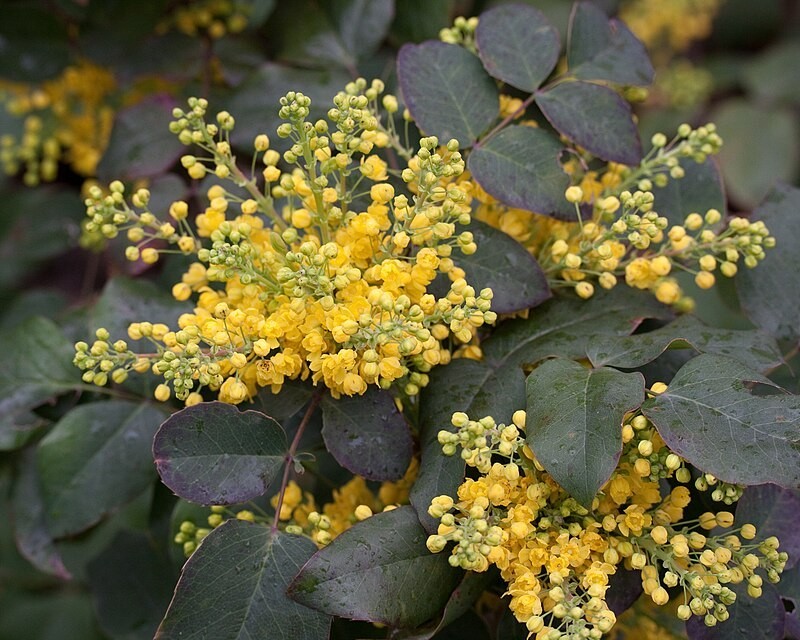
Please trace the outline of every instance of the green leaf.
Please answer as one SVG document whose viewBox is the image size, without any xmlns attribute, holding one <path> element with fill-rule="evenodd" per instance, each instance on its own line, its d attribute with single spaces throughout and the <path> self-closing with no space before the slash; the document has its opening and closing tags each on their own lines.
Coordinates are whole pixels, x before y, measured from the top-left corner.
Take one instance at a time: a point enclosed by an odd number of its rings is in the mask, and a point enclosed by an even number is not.
<svg viewBox="0 0 800 640">
<path fill-rule="evenodd" d="M 0 196 L 3 202 L 3 214 L 0 218 L 0 294 L 7 289 L 18 289 L 21 281 L 44 262 L 52 259 L 75 246 L 80 230 L 80 222 L 85 216 L 85 209 L 75 191 L 54 186 L 41 186 L 34 188 L 11 188 L 0 185 Z M 31 212 L 36 212 L 36 224 L 31 224 Z"/>
<path fill-rule="evenodd" d="M 356 69 L 358 61 L 371 55 L 378 49 L 388 30 L 394 14 L 394 0 L 334 0 L 322 3 L 311 0 L 301 0 L 290 5 L 278 4 L 278 12 L 273 18 L 281 27 L 273 31 L 279 44 L 281 58 L 301 67 L 311 65 L 327 67 L 334 63 L 351 72 Z M 302 15 L 304 20 L 298 20 L 297 15 Z"/>
<path fill-rule="evenodd" d="M 219 402 L 209 402 L 188 407 L 170 416 L 156 433 L 153 445 L 156 467 L 163 482 L 178 496 L 202 504 L 230 504 L 249 500 L 264 494 L 285 463 L 288 448 L 284 431 L 272 418 L 253 410 L 241 412 L 234 406 Z"/>
<path fill-rule="evenodd" d="M 53 537 L 48 528 L 40 483 L 40 479 L 36 464 L 34 449 L 29 448 L 20 455 L 18 471 L 12 494 L 12 513 L 16 543 L 20 554 L 39 570 L 66 580 L 72 577 L 65 565 L 53 541 Z"/>
<path fill-rule="evenodd" d="M 300 603 L 326 613 L 351 619 L 378 622 L 396 627 L 414 627 L 430 619 L 444 606 L 462 574 L 448 564 L 447 554 L 432 554 L 426 547 L 427 536 L 412 507 L 401 507 L 394 510 L 378 514 L 353 526 L 311 557 L 289 587 L 289 596 Z"/>
<path fill-rule="evenodd" d="M 103 516 L 136 497 L 155 479 L 151 453 L 152 438 L 164 417 L 163 412 L 149 405 L 113 400 L 79 406 L 67 413 L 37 446 L 37 462 L 49 531 L 53 536 L 60 537 L 75 534 L 98 522 Z"/>
<path fill-rule="evenodd" d="M 97 628 L 89 596 L 76 590 L 60 589 L 41 589 L 34 592 L 12 591 L 5 588 L 0 604 L 0 626 L 3 638 L 33 640 L 106 640 Z"/>
<path fill-rule="evenodd" d="M 32 3 L 7 3 L 3 8 L 3 18 L 0 24 L 0 76 L 7 80 L 28 83 L 33 83 L 50 79 L 60 73 L 71 60 L 70 41 L 66 23 L 59 20 L 56 13 L 43 6 L 31 6 Z"/>
<path fill-rule="evenodd" d="M 468 157 L 468 169 L 484 190 L 501 202 L 510 206 L 574 221 L 576 214 L 574 208 L 565 201 L 564 193 L 569 184 L 569 179 L 562 169 L 558 159 L 564 147 L 553 135 L 542 129 L 516 125 L 506 127 L 473 150 Z"/>
<path fill-rule="evenodd" d="M 552 126 L 568 138 L 600 158 L 628 165 L 638 165 L 642 157 L 641 144 L 630 106 L 617 92 L 605 86 L 579 81 L 560 83 L 536 93 L 536 103 Z"/>
<path fill-rule="evenodd" d="M 625 336 L 634 331 L 645 318 L 666 318 L 671 316 L 668 308 L 658 303 L 651 294 L 635 291 L 628 287 L 618 287 L 608 292 L 599 292 L 588 301 L 581 300 L 574 296 L 553 299 L 536 308 L 526 319 L 517 319 L 504 323 L 481 345 L 484 353 L 484 361 L 498 371 L 537 363 L 546 357 L 584 358 L 595 340 L 602 336 Z"/>
<path fill-rule="evenodd" d="M 569 73 L 578 79 L 593 80 L 605 80 L 619 84 L 632 85 L 648 85 L 653 81 L 654 71 L 645 47 L 631 32 L 624 23 L 618 20 L 609 20 L 602 10 L 590 2 L 579 2 L 574 5 L 570 20 L 568 36 L 567 54 Z"/>
<path fill-rule="evenodd" d="M 600 336 L 592 341 L 587 350 L 587 355 L 594 366 L 610 366 L 626 369 L 638 368 L 656 359 L 669 348 L 688 348 L 700 353 L 711 353 L 736 359 L 746 366 L 761 372 L 766 372 L 780 365 L 783 359 L 777 344 L 770 336 L 759 331 L 721 329 L 705 325 L 693 316 L 684 315 L 667 325 L 653 331 L 626 336 Z"/>
<path fill-rule="evenodd" d="M 747 523 L 753 524 L 757 531 L 755 542 L 759 542 L 771 536 L 776 536 L 780 542 L 780 550 L 789 553 L 789 558 L 786 565 L 787 570 L 797 566 L 800 555 L 800 498 L 797 491 L 793 491 L 779 487 L 773 484 L 764 484 L 747 488 L 737 504 L 736 511 L 737 527 Z"/>
<path fill-rule="evenodd" d="M 439 632 L 446 628 L 453 630 L 450 625 L 467 613 L 475 602 L 497 577 L 496 571 L 475 572 L 467 570 L 459 584 L 452 593 L 446 604 L 441 617 L 436 623 L 422 631 L 412 632 L 408 635 L 401 635 L 402 640 L 428 640 L 439 637 Z"/>
<path fill-rule="evenodd" d="M 752 220 L 762 220 L 777 240 L 776 247 L 766 250 L 766 258 L 754 269 L 741 269 L 736 277 L 736 286 L 743 310 L 750 320 L 763 330 L 779 339 L 798 341 L 800 337 L 800 263 L 795 241 L 800 235 L 800 189 L 786 185 L 779 185 L 770 191 L 765 200 L 752 215 Z"/>
<path fill-rule="evenodd" d="M 175 135 L 169 132 L 168 126 L 172 119 L 173 99 L 163 96 L 154 96 L 121 111 L 117 115 L 107 149 L 97 168 L 98 178 L 102 181 L 110 181 L 116 179 L 131 181 L 160 175 L 176 162 L 184 148 Z"/>
<path fill-rule="evenodd" d="M 328 109 L 333 106 L 332 98 L 351 78 L 338 68 L 321 71 L 292 68 L 270 63 L 266 63 L 244 81 L 226 100 L 225 106 L 236 119 L 236 126 L 231 135 L 232 142 L 243 149 L 251 150 L 254 138 L 259 134 L 266 133 L 270 136 L 271 143 L 277 149 L 286 150 L 292 142 L 273 135 L 277 127 L 283 122 L 278 115 L 278 109 L 265 109 L 265 105 L 276 105 L 281 97 L 291 90 L 300 91 L 311 98 L 309 122 L 324 117 Z"/>
<path fill-rule="evenodd" d="M 724 188 L 721 175 L 717 161 L 713 158 L 708 158 L 705 162 L 701 163 L 690 161 L 682 163 L 685 173 L 684 177 L 679 179 L 670 179 L 665 187 L 653 187 L 656 205 L 659 214 L 667 217 L 672 224 L 682 224 L 685 218 L 689 213 L 696 212 L 703 214 L 710 209 L 716 209 L 724 215 L 726 211 L 726 204 Z"/>
<path fill-rule="evenodd" d="M 726 621 L 718 624 L 714 627 L 706 627 L 701 616 L 693 616 L 686 622 L 686 629 L 689 640 L 752 640 L 756 637 L 760 640 L 784 640 L 786 610 L 775 586 L 765 581 L 762 587 L 762 595 L 756 599 L 747 594 L 747 581 L 737 584 L 732 584 L 728 587 L 736 593 L 736 601 L 728 607 L 729 617 Z"/>
<path fill-rule="evenodd" d="M 467 280 L 478 292 L 484 288 L 491 288 L 493 293 L 491 309 L 498 313 L 510 313 L 534 307 L 552 297 L 546 276 L 536 260 L 520 243 L 505 233 L 478 220 L 473 220 L 466 230 L 471 232 L 478 249 L 473 255 L 456 255 L 454 261 L 465 271 Z"/>
<path fill-rule="evenodd" d="M 769 380 L 734 360 L 718 355 L 704 354 L 692 359 L 678 371 L 667 391 L 644 403 L 642 411 L 655 425 L 668 447 L 698 468 L 726 482 L 750 485 L 770 482 L 789 488 L 800 487 L 800 400 L 795 396 L 755 396 L 748 392 L 748 381 L 775 387 Z"/>
<path fill-rule="evenodd" d="M 717 106 L 709 116 L 709 120 L 716 123 L 719 134 L 725 143 L 719 154 L 721 168 L 730 199 L 740 206 L 749 209 L 756 206 L 776 182 L 794 182 L 800 168 L 800 124 L 796 114 L 789 109 L 776 107 L 767 108 L 736 97 L 726 101 Z"/>
<path fill-rule="evenodd" d="M 440 495 L 454 496 L 465 475 L 465 464 L 460 455 L 445 456 L 437 437 L 440 430 L 452 429 L 451 420 L 453 412 L 462 411 L 476 418 L 491 415 L 501 422 L 509 422 L 514 411 L 524 406 L 525 398 L 524 376 L 521 368 L 512 366 L 506 367 L 492 366 L 486 362 L 467 359 L 457 359 L 445 366 L 437 367 L 432 371 L 429 384 L 422 390 L 420 398 L 420 435 L 421 457 L 419 473 L 410 493 L 410 500 L 416 509 L 421 522 L 428 532 L 435 533 L 439 523 L 426 512 L 432 499 Z"/>
<path fill-rule="evenodd" d="M 476 33 L 476 41 L 481 61 L 490 75 L 524 91 L 534 92 L 550 74 L 558 61 L 560 49 L 560 39 L 557 31 L 540 11 L 529 6 L 514 4 L 498 6 L 481 14 Z"/>
<path fill-rule="evenodd" d="M 454 138 L 458 140 L 462 148 L 471 146 L 478 138 L 497 118 L 499 110 L 499 99 L 494 81 L 486 73 L 478 58 L 461 46 L 430 40 L 419 45 L 407 44 L 400 49 L 397 60 L 398 79 L 406 105 L 419 128 L 427 134 L 437 136 L 442 143 Z"/>
<path fill-rule="evenodd" d="M 341 465 L 350 471 L 367 479 L 380 481 L 397 480 L 403 476 L 411 461 L 413 445 L 413 440 L 408 424 L 389 393 L 381 390 L 369 389 L 364 395 L 335 399 L 326 395 L 322 402 L 323 422 L 322 435 L 327 449 Z"/>
<path fill-rule="evenodd" d="M 800 42 L 795 39 L 788 39 L 773 46 L 745 64 L 742 76 L 743 83 L 749 92 L 771 101 L 784 101 L 796 104 L 800 102 L 800 86 L 794 82 L 787 82 L 785 70 L 800 67 Z"/>
<path fill-rule="evenodd" d="M 582 504 L 589 505 L 600 488 L 607 482 L 617 465 L 622 449 L 622 426 L 624 414 L 639 407 L 644 399 L 644 377 L 639 373 L 623 373 L 610 368 L 589 369 L 571 360 L 553 359 L 542 364 L 529 375 L 526 382 L 527 400 L 526 440 L 538 459 L 554 479 L 571 495 Z"/>
<path fill-rule="evenodd" d="M 156 640 L 200 638 L 223 638 L 233 640 L 327 640 L 331 617 L 312 610 L 287 598 L 286 590 L 291 580 L 317 548 L 308 538 L 285 534 L 260 525 L 230 519 L 212 532 L 202 543 L 185 565 L 168 610 L 155 636 Z"/>
<path fill-rule="evenodd" d="M 420 401 L 421 453 L 420 471 L 409 498 L 417 510 L 422 523 L 429 532 L 435 532 L 438 522 L 426 513 L 432 498 L 440 495 L 454 496 L 464 477 L 464 463 L 459 455 L 445 456 L 437 439 L 438 431 L 452 428 L 451 419 L 453 412 L 462 411 L 476 419 L 490 415 L 500 422 L 509 423 L 514 411 L 525 406 L 525 379 L 523 368 L 551 356 L 579 359 L 585 357 L 590 344 L 600 336 L 630 334 L 645 317 L 663 317 L 667 309 L 655 301 L 652 295 L 633 291 L 626 287 L 619 287 L 609 292 L 603 292 L 586 301 L 573 297 L 552 299 L 531 311 L 528 319 L 516 319 L 504 323 L 481 345 L 484 353 L 483 361 L 459 359 L 432 371 L 429 385 L 422 390 Z"/>
<path fill-rule="evenodd" d="M 22 443 L 26 432 L 40 425 L 42 420 L 29 411 L 54 396 L 83 386 L 80 379 L 80 373 L 71 363 L 74 351 L 58 326 L 48 319 L 37 317 L 6 335 L 5 365 L 0 372 L 0 443 L 14 447 Z"/>
<path fill-rule="evenodd" d="M 418 43 L 427 40 L 436 40 L 441 29 L 452 25 L 451 12 L 456 0 L 403 0 L 396 3 L 396 14 L 392 26 L 391 36 L 393 41 Z"/>
<path fill-rule="evenodd" d="M 110 545 L 88 565 L 88 581 L 94 600 L 98 623 L 110 637 L 121 640 L 151 640 L 169 604 L 178 575 L 177 567 L 170 561 L 163 549 L 158 548 L 146 533 L 124 531 L 119 533 Z"/>
<path fill-rule="evenodd" d="M 152 344 L 145 339 L 137 341 L 128 339 L 127 330 L 130 323 L 145 320 L 154 323 L 163 323 L 175 328 L 179 315 L 191 311 L 192 307 L 190 303 L 177 301 L 168 293 L 159 288 L 152 282 L 141 279 L 136 280 L 124 277 L 115 277 L 108 281 L 100 297 L 90 312 L 90 333 L 101 327 L 108 329 L 113 340 L 120 338 L 125 339 L 132 350 L 152 351 Z"/>
</svg>

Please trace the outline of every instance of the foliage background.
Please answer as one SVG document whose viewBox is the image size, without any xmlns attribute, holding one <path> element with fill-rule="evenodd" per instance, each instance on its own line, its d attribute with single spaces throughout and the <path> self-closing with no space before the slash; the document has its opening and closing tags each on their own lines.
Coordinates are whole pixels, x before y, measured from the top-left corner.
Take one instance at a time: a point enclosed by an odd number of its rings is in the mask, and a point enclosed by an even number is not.
<svg viewBox="0 0 800 640">
<path fill-rule="evenodd" d="M 176 161 L 181 149 L 167 132 L 170 109 L 190 95 L 205 95 L 237 116 L 239 142 L 245 147 L 256 132 L 273 131 L 279 122 L 274 104 L 288 89 L 301 89 L 323 106 L 344 83 L 358 75 L 384 78 L 391 91 L 395 84 L 394 59 L 400 44 L 433 38 L 458 15 L 473 16 L 498 3 L 445 0 L 337 0 L 330 2 L 252 0 L 246 30 L 214 39 L 205 35 L 157 34 L 157 25 L 180 3 L 113 0 L 4 1 L 0 26 L 0 93 L 12 83 L 38 84 L 58 77 L 66 67 L 87 60 L 111 70 L 116 86 L 106 99 L 113 112 L 113 129 L 96 170 L 85 172 L 62 163 L 52 184 L 28 187 L 19 175 L 0 178 L 0 324 L 7 361 L 0 375 L 0 422 L 18 405 L 51 399 L 29 415 L 32 428 L 21 437 L 0 429 L 0 495 L 5 516 L 0 523 L 0 638 L 149 639 L 165 609 L 184 558 L 169 540 L 174 521 L 189 516 L 189 507 L 176 517 L 174 496 L 156 481 L 152 467 L 136 469 L 137 482 L 120 494 L 113 481 L 114 469 L 99 464 L 89 469 L 81 492 L 69 500 L 80 529 L 67 525 L 54 544 L 64 564 L 55 571 L 72 577 L 67 581 L 35 569 L 27 559 L 48 563 L 41 527 L 42 509 L 34 489 L 42 469 L 58 463 L 57 449 L 51 461 L 34 460 L 34 449 L 19 447 L 39 441 L 67 410 L 94 398 L 71 365 L 70 343 L 116 318 L 118 334 L 131 316 L 174 315 L 175 303 L 163 293 L 183 267 L 179 257 L 152 268 L 124 261 L 119 250 L 87 251 L 79 245 L 84 209 L 80 194 L 85 178 L 142 180 L 164 202 L 191 195 L 185 182 L 177 178 Z M 797 185 L 800 174 L 800 87 L 790 76 L 800 65 L 800 15 L 797 1 L 763 0 L 755 10 L 748 0 L 725 0 L 713 21 L 713 29 L 676 54 L 674 44 L 653 43 L 651 50 L 658 70 L 657 86 L 637 109 L 644 139 L 657 130 L 672 131 L 681 122 L 715 121 L 726 144 L 719 161 L 732 211 L 751 211 L 776 181 Z M 748 327 L 731 285 L 707 292 L 694 291 L 698 315 L 719 327 Z M 571 4 L 561 0 L 532 1 L 564 34 Z M 0 134 L 21 135 L 21 119 L 0 110 Z M 371 629 L 344 625 L 332 637 L 361 637 Z M 147 433 L 117 446 L 150 448 Z M 610 14 L 635 3 L 598 2 Z M 677 3 L 695 8 L 676 17 L 678 24 L 704 3 Z M 780 382 L 797 393 L 798 381 L 787 378 Z M 130 406 L 111 407 L 129 420 Z"/>
</svg>

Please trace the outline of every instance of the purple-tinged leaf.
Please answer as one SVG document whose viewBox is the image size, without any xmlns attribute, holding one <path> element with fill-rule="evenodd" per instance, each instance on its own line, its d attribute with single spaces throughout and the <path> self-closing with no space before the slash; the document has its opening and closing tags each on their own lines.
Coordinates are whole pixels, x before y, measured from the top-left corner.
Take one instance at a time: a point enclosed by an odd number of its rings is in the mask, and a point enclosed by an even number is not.
<svg viewBox="0 0 800 640">
<path fill-rule="evenodd" d="M 408 425 L 403 415 L 398 409 L 391 395 L 386 391 L 371 388 L 363 395 L 334 399 L 327 394 L 322 401 L 323 422 L 322 435 L 327 449 L 342 466 L 356 474 L 371 480 L 397 480 L 403 476 L 411 461 L 413 445 L 413 439 Z"/>
<path fill-rule="evenodd" d="M 630 106 L 617 92 L 605 86 L 581 81 L 561 83 L 536 93 L 536 102 L 548 121 L 563 135 L 602 159 L 636 166 L 642 158 L 641 144 Z"/>
<path fill-rule="evenodd" d="M 521 90 L 531 92 L 535 91 L 554 69 L 560 52 L 560 41 L 558 32 L 541 12 L 528 5 L 509 4 L 496 7 L 482 13 L 476 32 L 476 42 L 480 58 L 489 74 Z"/>
<path fill-rule="evenodd" d="M 773 484 L 765 484 L 747 488 L 737 505 L 736 512 L 736 525 L 740 526 L 746 523 L 753 524 L 757 529 L 756 541 L 760 541 L 775 535 L 780 540 L 780 550 L 790 554 L 786 566 L 787 570 L 795 567 L 800 559 L 800 494 L 796 491 L 785 489 Z"/>
<path fill-rule="evenodd" d="M 736 601 L 727 608 L 731 617 L 711 628 L 705 625 L 701 616 L 693 616 L 686 622 L 686 630 L 690 640 L 761 640 L 784 640 L 786 610 L 775 586 L 765 581 L 762 587 L 762 595 L 758 598 L 753 598 L 746 593 L 747 582 L 729 586 L 737 595 Z"/>
<path fill-rule="evenodd" d="M 230 504 L 250 500 L 264 494 L 272 481 L 285 463 L 288 449 L 284 431 L 275 420 L 259 412 L 250 410 L 241 412 L 234 406 L 219 402 L 209 402 L 188 407 L 174 414 L 162 424 L 154 439 L 153 450 L 157 470 L 164 484 L 180 497 L 201 504 Z"/>
<path fill-rule="evenodd" d="M 499 101 L 497 89 L 493 80 L 485 71 L 479 59 L 461 46 L 434 41 L 429 41 L 418 45 L 406 44 L 400 50 L 397 60 L 397 73 L 404 101 L 418 127 L 426 134 L 437 136 L 442 144 L 453 138 L 457 139 L 463 148 L 471 146 L 478 138 L 497 118 L 499 111 Z"/>
</svg>

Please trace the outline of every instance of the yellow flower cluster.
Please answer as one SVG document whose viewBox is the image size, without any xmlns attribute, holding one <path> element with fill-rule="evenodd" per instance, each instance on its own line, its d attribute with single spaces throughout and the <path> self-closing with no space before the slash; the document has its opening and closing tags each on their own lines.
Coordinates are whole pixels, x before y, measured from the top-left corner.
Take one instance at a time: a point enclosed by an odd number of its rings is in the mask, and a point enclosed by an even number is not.
<svg viewBox="0 0 800 640">
<path fill-rule="evenodd" d="M 418 473 L 419 461 L 415 457 L 402 478 L 398 481 L 381 483 L 377 491 L 373 492 L 363 477 L 355 476 L 341 487 L 333 490 L 332 500 L 318 510 L 314 496 L 309 492 L 303 490 L 294 480 L 288 483 L 285 490 L 278 519 L 288 533 L 307 536 L 320 547 L 327 545 L 336 537 L 356 523 L 383 511 L 388 511 L 409 503 L 409 492 Z M 213 506 L 205 527 L 198 527 L 193 521 L 183 521 L 174 539 L 175 543 L 181 545 L 186 556 L 190 556 L 205 537 L 229 517 L 252 522 L 269 523 L 275 518 L 265 515 L 256 515 L 252 510 L 240 510 L 235 512 L 224 506 Z M 278 494 L 270 499 L 272 507 L 277 508 L 278 498 Z"/>
<path fill-rule="evenodd" d="M 684 510 L 692 500 L 688 488 L 679 484 L 664 494 L 660 480 L 670 477 L 685 483 L 692 477 L 681 458 L 669 451 L 651 424 L 640 412 L 628 415 L 622 430 L 624 449 L 619 466 L 588 508 L 579 504 L 558 485 L 535 458 L 524 439 L 525 411 L 515 411 L 511 425 L 497 424 L 490 416 L 474 421 L 461 412 L 452 416 L 456 431 L 444 430 L 438 435 L 445 455 L 452 455 L 460 445 L 462 458 L 481 473 L 476 479 L 467 478 L 458 490 L 457 501 L 447 495 L 434 498 L 428 512 L 441 522 L 438 533 L 428 538 L 428 549 L 437 553 L 454 541 L 450 564 L 474 571 L 485 571 L 490 564 L 498 567 L 507 586 L 511 610 L 537 640 L 601 638 L 617 621 L 605 598 L 611 576 L 621 567 L 640 571 L 645 594 L 658 606 L 669 602 L 668 588 L 681 587 L 684 603 L 675 610 L 682 621 L 698 614 L 709 627 L 725 620 L 736 595 L 727 585 L 747 582 L 750 597 L 761 595 L 761 578 L 755 569 L 762 568 L 771 581 L 778 581 L 787 558 L 774 538 L 755 544 L 755 528 L 749 523 L 734 529 L 730 512 L 705 513 L 695 520 L 684 520 Z M 727 534 L 711 536 L 707 532 L 716 527 L 731 529 Z M 660 392 L 666 385 L 657 384 L 652 391 Z"/>
<path fill-rule="evenodd" d="M 722 3 L 721 0 L 672 0 L 665 2 L 658 0 L 625 0 L 620 9 L 620 17 L 637 37 L 651 50 L 665 48 L 672 52 L 681 52 L 686 50 L 694 41 L 704 39 L 711 33 L 713 21 Z"/>
<path fill-rule="evenodd" d="M 450 256 L 455 246 L 467 255 L 477 250 L 471 232 L 456 233 L 456 225 L 470 222 L 471 183 L 457 180 L 465 168 L 455 140 L 439 153 L 437 138 L 422 138 L 419 150 L 399 173 L 409 188 L 411 198 L 388 184 L 387 162 L 373 152 L 391 143 L 392 131 L 381 127 L 376 104 L 383 84 L 376 80 L 368 90 L 363 79 L 336 96 L 328 115 L 336 130 L 326 121 L 307 122 L 310 99 L 294 91 L 282 99 L 281 116 L 287 120 L 277 131 L 294 142 L 282 159 L 296 168 L 284 172 L 266 134 L 256 137 L 252 167 L 261 157 L 263 187 L 255 175 L 245 176 L 232 155 L 229 136 L 235 120 L 226 112 L 217 113 L 216 124 L 205 123 L 206 101 L 192 99 L 188 113 L 177 108 L 172 129 L 185 144 L 197 144 L 209 157 L 184 156 L 182 161 L 192 178 L 201 178 L 209 171 L 235 185 L 230 191 L 217 184 L 207 191 L 209 205 L 190 226 L 187 202 L 172 203 L 169 221 L 157 218 L 148 208 L 150 193 L 143 188 L 134 193 L 129 206 L 121 182 L 112 183 L 109 196 L 96 187 L 87 201 L 87 229 L 111 238 L 123 231 L 131 243 L 125 254 L 132 260 L 156 262 L 166 243 L 198 258 L 172 290 L 179 301 L 198 295 L 195 311 L 181 316 L 176 330 L 146 322 L 135 323 L 128 328 L 131 339 L 149 338 L 156 352 L 136 355 L 123 340 L 111 343 L 102 329 L 93 345 L 77 343 L 75 364 L 85 371 L 84 380 L 100 384 L 122 381 L 130 370 L 151 369 L 166 379 L 154 395 L 164 401 L 173 393 L 190 404 L 201 401 L 200 388 L 218 389 L 220 401 L 239 403 L 253 397 L 261 386 L 277 392 L 286 379 L 309 378 L 328 387 L 334 396 L 363 394 L 372 383 L 386 389 L 399 380 L 406 395 L 415 395 L 427 382 L 429 369 L 452 359 L 451 345 L 470 342 L 481 325 L 495 322 L 490 290 L 474 291 Z M 439 299 L 427 290 L 440 272 L 450 279 L 449 291 Z M 383 103 L 393 105 L 393 96 L 384 96 Z"/>
<path fill-rule="evenodd" d="M 182 33 L 189 36 L 196 36 L 200 34 L 206 34 L 213 39 L 218 39 L 229 33 L 239 33 L 246 28 L 251 5 L 235 0 L 193 0 L 176 7 L 172 13 L 157 26 L 157 33 L 165 33 L 173 28 Z"/>
<path fill-rule="evenodd" d="M 653 209 L 658 205 L 651 189 L 685 175 L 679 160 L 687 158 L 700 161 L 719 150 L 721 142 L 713 124 L 694 130 L 683 124 L 676 138 L 669 143 L 663 133 L 653 136 L 653 148 L 638 167 L 631 168 L 611 162 L 603 173 L 582 169 L 579 162 L 571 161 L 566 168 L 577 184 L 566 189 L 565 198 L 576 205 L 576 222 L 568 222 L 505 206 L 480 189 L 473 189 L 478 205 L 475 216 L 509 234 L 523 244 L 537 259 L 549 277 L 551 287 L 572 287 L 581 298 L 589 298 L 594 294 L 596 285 L 611 290 L 622 278 L 631 287 L 652 291 L 659 301 L 687 309 L 692 301 L 684 296 L 673 274 L 679 269 L 695 274 L 695 283 L 706 290 L 715 284 L 715 271 L 731 278 L 737 271 L 739 262 L 753 268 L 764 256 L 764 249 L 774 246 L 775 242 L 762 222 L 750 223 L 742 218 L 733 218 L 721 229 L 722 216 L 717 210 L 689 214 L 682 225 L 670 226 L 668 220 Z M 581 204 L 592 205 L 592 219 L 583 221 L 579 212 Z"/>
<path fill-rule="evenodd" d="M 36 86 L 5 82 L 0 85 L 0 99 L 9 113 L 24 119 L 22 136 L 18 139 L 8 133 L 0 138 L 0 163 L 7 174 L 12 175 L 22 171 L 25 183 L 32 186 L 42 181 L 55 180 L 59 163 L 67 164 L 75 173 L 84 176 L 92 176 L 108 142 L 113 124 L 114 110 L 109 100 L 117 85 L 111 72 L 88 61 L 83 61 L 66 68 L 60 76 Z"/>
</svg>

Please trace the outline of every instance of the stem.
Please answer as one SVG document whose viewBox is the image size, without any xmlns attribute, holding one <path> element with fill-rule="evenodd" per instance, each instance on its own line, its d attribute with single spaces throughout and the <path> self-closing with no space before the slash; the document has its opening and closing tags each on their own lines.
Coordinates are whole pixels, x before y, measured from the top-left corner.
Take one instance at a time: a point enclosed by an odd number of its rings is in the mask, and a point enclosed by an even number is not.
<svg viewBox="0 0 800 640">
<path fill-rule="evenodd" d="M 271 528 L 273 534 L 277 532 L 280 515 L 288 482 L 290 472 L 300 440 L 312 416 L 321 400 L 324 391 L 321 387 L 312 397 L 311 401 L 299 425 L 285 458 L 285 466 L 277 502 L 275 509 L 275 514 Z"/>
<path fill-rule="evenodd" d="M 529 106 L 534 101 L 536 93 L 532 93 L 521 105 L 521 106 L 512 113 L 506 117 L 479 141 L 474 144 L 472 148 L 477 148 L 486 142 L 508 124 L 512 121 Z"/>
</svg>

